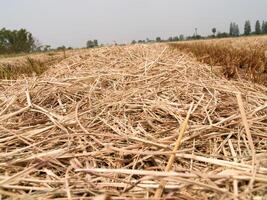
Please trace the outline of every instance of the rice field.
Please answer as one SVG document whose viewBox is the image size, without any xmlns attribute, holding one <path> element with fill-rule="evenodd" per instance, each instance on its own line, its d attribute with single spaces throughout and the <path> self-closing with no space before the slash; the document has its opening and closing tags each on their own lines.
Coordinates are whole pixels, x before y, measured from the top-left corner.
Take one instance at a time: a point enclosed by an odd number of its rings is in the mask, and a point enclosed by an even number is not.
<svg viewBox="0 0 267 200">
<path fill-rule="evenodd" d="M 23 77 L 34 76 L 38 76 L 42 74 L 44 72 L 50 67 L 71 56 L 78 54 L 81 50 L 68 50 L 68 52 L 62 51 L 55 51 L 43 53 L 40 53 L 24 54 L 16 56 L 15 55 L 11 55 L 7 57 L 0 57 L 0 79 L 17 79 Z"/>
<path fill-rule="evenodd" d="M 64 58 L 59 54 L 60 60 L 52 62 L 40 75 L 24 74 L 0 79 L 0 199 L 93 199 L 97 200 L 142 199 L 184 199 L 201 200 L 205 199 L 264 200 L 267 196 L 267 86 L 262 83 L 241 75 L 237 78 L 226 75 L 225 68 L 231 66 L 220 65 L 222 61 L 214 60 L 207 43 L 201 45 L 205 50 L 205 55 L 202 55 L 196 43 L 188 42 L 173 44 L 143 44 L 105 47 L 87 50 L 75 50 Z M 239 43 L 243 45 L 242 50 L 247 47 L 245 39 L 230 42 L 237 50 Z M 205 41 L 215 46 L 212 51 L 217 51 L 221 41 Z M 213 70 L 220 64 L 219 73 Z M 205 58 L 201 56 L 210 56 L 210 62 Z M 245 69 L 253 66 L 247 65 Z"/>
<path fill-rule="evenodd" d="M 210 40 L 190 41 L 175 43 L 170 43 L 170 46 L 194 55 L 199 61 L 210 65 L 211 67 L 216 66 L 222 66 L 224 76 L 231 78 L 240 78 L 240 76 L 247 79 L 258 83 L 265 84 L 267 83 L 267 36 L 262 36 L 260 37 L 250 37 L 223 39 Z"/>
</svg>

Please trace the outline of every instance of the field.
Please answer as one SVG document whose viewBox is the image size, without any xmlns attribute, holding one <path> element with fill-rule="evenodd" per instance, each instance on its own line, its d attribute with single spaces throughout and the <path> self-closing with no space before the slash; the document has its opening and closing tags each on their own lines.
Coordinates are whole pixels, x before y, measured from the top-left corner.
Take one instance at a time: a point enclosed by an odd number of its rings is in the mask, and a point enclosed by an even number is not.
<svg viewBox="0 0 267 200">
<path fill-rule="evenodd" d="M 262 78 L 267 70 L 263 64 L 255 66 L 248 62 L 241 66 L 235 66 L 225 47 L 233 46 L 229 51 L 246 52 L 249 43 L 255 46 L 249 49 L 257 49 L 257 41 L 261 45 L 266 44 L 267 37 L 223 40 L 215 40 L 196 42 L 145 44 L 105 47 L 54 53 L 56 55 L 32 55 L 24 57 L 3 58 L 0 63 L 8 63 L 15 69 L 29 57 L 36 63 L 38 59 L 45 63 L 45 69 L 40 73 L 10 71 L 7 77 L 0 79 L 0 195 L 3 199 L 115 199 L 190 199 L 194 200 L 213 199 L 267 199 L 267 88 Z M 226 55 L 228 63 L 223 65 L 223 59 L 215 61 L 209 48 L 216 52 L 220 48 L 224 48 L 219 57 Z M 266 57 L 258 59 L 254 56 L 258 63 L 266 62 Z M 199 43 L 206 55 L 200 54 Z M 234 68 L 234 75 L 228 72 Z M 52 56 L 53 62 L 49 63 Z"/>
<path fill-rule="evenodd" d="M 16 79 L 22 76 L 25 76 L 40 75 L 53 65 L 56 64 L 70 56 L 78 55 L 81 51 L 82 50 L 68 50 L 68 52 L 62 51 L 58 51 L 43 53 L 24 54 L 16 56 L 14 55 L 2 57 L 0 57 L 0 79 Z"/>
<path fill-rule="evenodd" d="M 170 46 L 186 52 L 192 53 L 200 61 L 208 64 L 213 67 L 216 66 L 223 66 L 223 73 L 225 77 L 232 78 L 241 78 L 254 81 L 263 84 L 267 84 L 267 36 L 262 36 L 260 37 L 244 37 L 233 39 L 232 38 L 228 39 L 204 40 L 196 41 L 191 41 L 176 43 L 171 43 Z"/>
</svg>

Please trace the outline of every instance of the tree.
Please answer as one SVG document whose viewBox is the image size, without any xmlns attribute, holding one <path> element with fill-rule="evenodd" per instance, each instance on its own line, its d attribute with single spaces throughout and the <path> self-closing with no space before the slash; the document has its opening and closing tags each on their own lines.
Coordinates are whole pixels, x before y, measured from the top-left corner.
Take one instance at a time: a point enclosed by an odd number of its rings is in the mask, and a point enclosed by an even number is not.
<svg viewBox="0 0 267 200">
<path fill-rule="evenodd" d="M 257 20 L 255 26 L 255 33 L 257 34 L 261 34 L 262 33 L 261 26 L 259 20 Z"/>
<path fill-rule="evenodd" d="M 215 27 L 213 29 L 212 27 L 212 32 L 215 37 L 216 31 L 217 31 Z"/>
<path fill-rule="evenodd" d="M 251 24 L 249 20 L 248 19 L 245 23 L 244 30 L 244 35 L 250 35 L 251 33 Z"/>
<path fill-rule="evenodd" d="M 156 42 L 161 42 L 161 38 L 160 37 L 156 37 Z"/>
<path fill-rule="evenodd" d="M 86 47 L 89 48 L 93 48 L 98 46 L 98 40 L 95 40 L 91 41 L 93 40 L 88 40 L 86 44 Z"/>
<path fill-rule="evenodd" d="M 51 47 L 50 45 L 45 45 L 43 49 L 43 51 L 48 52 L 46 51 L 50 51 Z"/>
<path fill-rule="evenodd" d="M 0 31 L 0 53 L 15 53 L 26 52 L 26 53 L 30 52 L 34 50 L 36 46 L 35 44 L 35 40 L 30 32 L 29 32 L 25 29 L 14 30 L 10 30 L 3 28 Z"/>
<path fill-rule="evenodd" d="M 62 46 L 57 47 L 56 51 L 57 49 L 58 51 L 61 50 L 65 51 L 66 49 L 66 47 L 64 45 Z"/>
<path fill-rule="evenodd" d="M 236 37 L 240 35 L 239 27 L 238 24 L 234 23 L 233 30 L 233 36 L 237 36 Z"/>
<path fill-rule="evenodd" d="M 179 37 L 179 40 L 182 41 L 184 40 L 184 35 L 181 34 Z"/>
<path fill-rule="evenodd" d="M 94 40 L 94 46 L 97 47 L 98 45 L 98 40 Z"/>
<path fill-rule="evenodd" d="M 168 41 L 172 42 L 170 41 L 174 41 L 173 38 L 174 37 L 169 37 L 168 40 Z"/>
<path fill-rule="evenodd" d="M 176 36 L 172 38 L 174 42 L 175 41 L 179 41 L 179 37 L 177 36 Z"/>
<path fill-rule="evenodd" d="M 229 37 L 229 34 L 225 32 L 221 33 L 222 32 L 217 32 L 217 38 L 224 38 Z"/>
<path fill-rule="evenodd" d="M 267 34 L 267 22 L 263 21 L 262 24 L 262 32 L 263 34 Z"/>
<path fill-rule="evenodd" d="M 229 35 L 233 37 L 236 37 L 240 35 L 239 27 L 238 24 L 234 23 L 236 22 L 231 22 L 230 24 Z"/>
<path fill-rule="evenodd" d="M 131 44 L 135 44 L 138 43 L 134 40 L 132 40 Z"/>
<path fill-rule="evenodd" d="M 233 36 L 233 23 L 231 22 L 230 24 L 229 35 L 232 36 Z"/>
<path fill-rule="evenodd" d="M 149 43 L 154 42 L 148 38 L 146 38 L 146 43 Z"/>
</svg>

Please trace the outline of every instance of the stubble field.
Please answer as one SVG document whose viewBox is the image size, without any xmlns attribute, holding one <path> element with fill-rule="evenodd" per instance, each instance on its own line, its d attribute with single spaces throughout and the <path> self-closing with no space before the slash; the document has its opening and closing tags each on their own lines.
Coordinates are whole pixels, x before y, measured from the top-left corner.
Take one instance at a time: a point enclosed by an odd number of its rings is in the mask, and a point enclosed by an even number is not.
<svg viewBox="0 0 267 200">
<path fill-rule="evenodd" d="M 205 55 L 200 54 L 198 43 L 153 44 L 105 47 L 86 50 L 67 51 L 65 55 L 61 52 L 51 57 L 59 56 L 47 65 L 43 73 L 19 73 L 15 76 L 3 77 L 0 81 L 0 197 L 7 199 L 161 199 L 266 199 L 267 176 L 267 88 L 262 78 L 266 71 L 265 58 L 254 65 L 252 61 L 240 66 L 229 60 L 227 66 L 222 65 L 222 61 L 214 60 L 214 56 L 210 52 L 218 51 L 216 40 L 201 43 L 201 47 L 205 49 Z M 266 37 L 261 37 L 259 44 L 266 48 Z M 8 58 L 9 66 L 16 67 L 13 58 Z M 228 74 L 226 69 L 234 67 L 234 75 Z M 250 38 L 242 43 L 242 49 L 248 47 L 247 42 Z M 20 63 L 25 61 L 23 57 L 16 61 Z M 241 42 L 236 40 L 235 47 L 239 53 L 237 44 Z M 7 63 L 6 57 L 0 63 Z M 34 64 L 38 59 L 33 55 Z M 254 78 L 262 73 L 261 78 Z"/>
</svg>

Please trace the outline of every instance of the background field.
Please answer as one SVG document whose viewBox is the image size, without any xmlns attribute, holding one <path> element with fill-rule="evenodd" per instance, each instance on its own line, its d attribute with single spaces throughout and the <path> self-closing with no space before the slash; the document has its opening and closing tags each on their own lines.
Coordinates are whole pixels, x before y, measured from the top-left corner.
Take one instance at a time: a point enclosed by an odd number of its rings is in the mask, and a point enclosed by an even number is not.
<svg viewBox="0 0 267 200">
<path fill-rule="evenodd" d="M 193 54 L 200 61 L 208 64 L 216 70 L 216 66 L 220 66 L 221 70 L 226 77 L 231 78 L 240 78 L 240 77 L 257 82 L 262 84 L 266 84 L 267 78 L 267 37 L 265 36 L 257 37 L 252 37 L 230 38 L 224 39 L 204 40 L 194 41 L 190 41 L 175 43 L 170 43 L 171 47 Z"/>
<path fill-rule="evenodd" d="M 266 52 L 267 37 L 249 37 L 247 38 L 199 41 L 176 43 L 140 44 L 58 52 L 51 54 L 40 54 L 0 59 L 2 71 L 8 71 L 8 76 L 3 73 L 0 84 L 0 193 L 3 198 L 18 199 L 90 199 L 101 194 L 106 196 L 101 199 L 152 199 L 159 196 L 159 186 L 165 188 L 162 195 L 166 199 L 174 197 L 181 199 L 266 199 L 267 177 L 267 89 L 262 78 L 266 72 L 266 57 L 261 53 Z M 29 65 L 33 66 L 41 62 L 45 68 L 39 74 L 25 66 Z M 27 71 L 19 70 L 20 65 Z"/>
</svg>

